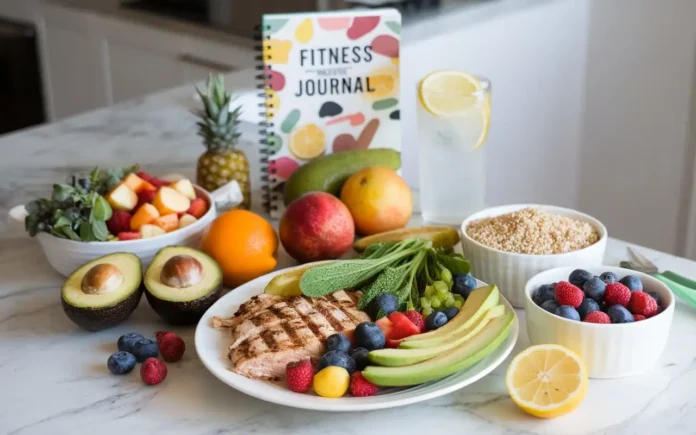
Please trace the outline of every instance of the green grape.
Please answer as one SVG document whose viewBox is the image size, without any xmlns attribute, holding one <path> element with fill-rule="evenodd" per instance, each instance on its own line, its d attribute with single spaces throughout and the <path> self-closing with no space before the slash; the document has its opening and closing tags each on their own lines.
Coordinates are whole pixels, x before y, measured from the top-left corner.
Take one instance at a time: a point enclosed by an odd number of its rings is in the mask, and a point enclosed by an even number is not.
<svg viewBox="0 0 696 435">
<path fill-rule="evenodd" d="M 443 268 L 440 273 L 440 278 L 444 281 L 448 283 L 452 282 L 452 274 L 449 269 Z"/>
<path fill-rule="evenodd" d="M 455 301 L 459 301 L 463 303 L 465 299 L 459 294 L 454 294 L 453 296 L 455 300 Z"/>
<path fill-rule="evenodd" d="M 423 308 L 421 312 L 424 317 L 426 317 L 432 313 L 433 311 L 433 309 L 429 307 L 427 308 Z"/>
<path fill-rule="evenodd" d="M 430 308 L 431 306 L 430 300 L 429 299 L 425 297 L 421 297 L 420 299 L 421 303 L 421 307 L 425 309 L 426 308 Z"/>
<path fill-rule="evenodd" d="M 424 295 L 429 297 L 430 296 L 434 295 L 436 292 L 435 288 L 431 285 L 427 285 L 425 288 Z"/>
<path fill-rule="evenodd" d="M 448 293 L 439 293 L 435 296 L 433 297 L 437 298 L 440 302 L 444 303 L 447 299 L 447 297 Z"/>
<path fill-rule="evenodd" d="M 448 293 L 449 291 L 448 284 L 443 281 L 434 281 L 433 285 L 438 293 Z"/>
<path fill-rule="evenodd" d="M 452 293 L 449 293 L 447 296 L 446 302 L 446 306 L 450 307 L 454 305 L 455 300 Z"/>
<path fill-rule="evenodd" d="M 431 307 L 435 309 L 439 308 L 441 305 L 441 303 L 439 299 L 437 299 L 433 298 L 432 300 L 431 298 Z"/>
<path fill-rule="evenodd" d="M 462 309 L 461 308 L 463 304 L 463 302 L 458 300 L 455 300 L 454 305 L 452 305 L 458 309 Z"/>
</svg>

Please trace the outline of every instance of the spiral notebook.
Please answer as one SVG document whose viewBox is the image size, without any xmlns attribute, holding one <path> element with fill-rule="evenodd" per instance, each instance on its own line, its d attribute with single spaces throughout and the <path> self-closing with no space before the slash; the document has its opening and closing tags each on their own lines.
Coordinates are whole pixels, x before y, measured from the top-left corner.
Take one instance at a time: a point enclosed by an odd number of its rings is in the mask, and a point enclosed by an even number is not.
<svg viewBox="0 0 696 435">
<path fill-rule="evenodd" d="M 262 113 L 261 134 L 264 180 L 264 206 L 271 217 L 279 218 L 283 211 L 283 191 L 285 183 L 296 169 L 317 157 L 346 150 L 385 148 L 400 150 L 401 145 L 399 101 L 399 51 L 401 16 L 396 9 L 368 9 L 334 12 L 263 15 L 260 30 L 259 83 Z"/>
</svg>

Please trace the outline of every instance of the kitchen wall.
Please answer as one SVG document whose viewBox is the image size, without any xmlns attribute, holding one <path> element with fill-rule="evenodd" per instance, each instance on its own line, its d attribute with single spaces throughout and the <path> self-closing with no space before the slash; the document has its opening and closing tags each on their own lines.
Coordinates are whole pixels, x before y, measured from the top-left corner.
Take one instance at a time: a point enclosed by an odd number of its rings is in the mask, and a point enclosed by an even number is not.
<svg viewBox="0 0 696 435">
<path fill-rule="evenodd" d="M 13 20 L 29 21 L 33 21 L 38 5 L 38 0 L 0 0 L 0 16 L 3 16 Z"/>
<path fill-rule="evenodd" d="M 661 250 L 696 257 L 696 241 L 693 209 L 696 202 L 691 199 L 694 162 L 695 137 L 689 135 L 689 127 L 695 121 L 693 104 L 696 52 L 696 1 L 666 0 L 658 2 L 651 0 L 592 0 L 590 10 L 589 42 L 586 65 L 587 83 L 585 103 L 584 136 L 577 163 L 580 172 L 579 207 L 605 222 L 611 235 Z M 691 252 L 685 251 L 688 244 Z"/>
<path fill-rule="evenodd" d="M 492 81 L 492 122 L 487 145 L 487 198 L 491 205 L 525 202 L 549 203 L 572 207 L 578 204 L 581 137 L 584 99 L 585 67 L 589 4 L 585 1 L 553 1 L 471 25 L 462 25 L 461 30 L 405 44 L 402 56 L 402 116 L 404 139 L 404 174 L 411 185 L 418 186 L 417 135 L 415 125 L 415 86 L 420 78 L 434 69 L 454 68 L 486 76 Z M 466 190 L 466 186 L 442 186 L 446 188 Z M 466 170 L 466 161 L 459 163 L 461 170 Z"/>
</svg>

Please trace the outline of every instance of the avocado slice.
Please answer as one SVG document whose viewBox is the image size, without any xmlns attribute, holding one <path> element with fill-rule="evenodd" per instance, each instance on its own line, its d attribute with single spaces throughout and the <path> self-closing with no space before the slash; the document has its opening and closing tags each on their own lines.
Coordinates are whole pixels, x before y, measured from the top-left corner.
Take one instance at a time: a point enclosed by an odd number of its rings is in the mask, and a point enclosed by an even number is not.
<svg viewBox="0 0 696 435">
<path fill-rule="evenodd" d="M 222 272 L 217 263 L 209 256 L 198 250 L 185 246 L 169 246 L 160 250 L 155 256 L 145 272 L 144 281 L 146 297 L 150 305 L 163 319 L 172 324 L 183 325 L 197 322 L 203 314 L 219 297 L 221 292 Z"/>
<path fill-rule="evenodd" d="M 461 345 L 480 332 L 492 319 L 505 315 L 505 307 L 502 305 L 497 305 L 488 311 L 477 323 L 461 332 L 463 333 L 452 336 L 439 345 L 431 347 L 410 349 L 394 348 L 388 348 L 372 351 L 367 355 L 370 361 L 380 366 L 397 367 L 412 365 L 430 359 Z"/>
<path fill-rule="evenodd" d="M 400 367 L 388 367 L 368 366 L 362 373 L 363 377 L 369 381 L 379 386 L 405 386 L 414 385 L 442 378 L 469 367 L 480 361 L 486 357 L 502 344 L 509 334 L 515 316 L 513 312 L 494 319 L 475 336 L 461 346 L 444 353 L 434 358 L 412 365 Z"/>
<path fill-rule="evenodd" d="M 413 335 L 404 339 L 399 347 L 402 348 L 420 348 L 436 346 L 441 344 L 451 337 L 459 334 L 479 321 L 485 314 L 489 310 L 498 304 L 499 300 L 499 292 L 496 286 L 494 285 L 479 288 L 471 292 L 460 311 L 455 317 L 439 329 L 422 334 Z"/>
<path fill-rule="evenodd" d="M 88 262 L 77 269 L 66 279 L 61 291 L 61 298 L 63 310 L 69 319 L 85 330 L 96 331 L 112 327 L 128 318 L 138 305 L 142 294 L 141 282 L 142 278 L 142 267 L 139 258 L 131 253 L 113 253 Z"/>
</svg>

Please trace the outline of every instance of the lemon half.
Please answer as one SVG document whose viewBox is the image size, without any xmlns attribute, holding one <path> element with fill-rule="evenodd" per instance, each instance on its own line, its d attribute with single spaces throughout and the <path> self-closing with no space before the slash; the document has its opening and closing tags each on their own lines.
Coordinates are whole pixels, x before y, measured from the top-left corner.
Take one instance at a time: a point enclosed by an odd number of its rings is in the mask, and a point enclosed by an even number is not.
<svg viewBox="0 0 696 435">
<path fill-rule="evenodd" d="M 481 124 L 479 137 L 473 149 L 477 149 L 483 145 L 488 135 L 490 120 L 490 94 L 485 84 L 475 76 L 456 70 L 441 70 L 430 73 L 418 83 L 418 94 L 420 102 L 427 111 L 438 117 L 453 117 L 470 115 L 473 110 L 480 111 Z"/>
<path fill-rule="evenodd" d="M 588 380 L 587 370 L 583 362 L 578 355 L 563 346 L 547 344 L 529 347 L 514 358 L 508 368 L 506 376 L 506 386 L 513 401 L 526 412 L 539 418 L 553 418 L 569 413 L 578 407 L 586 395 Z"/>
</svg>

